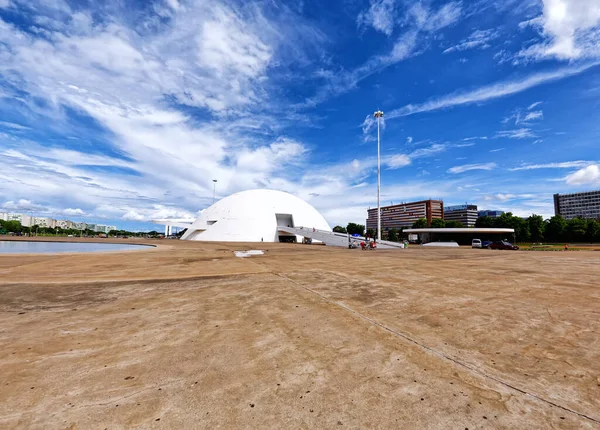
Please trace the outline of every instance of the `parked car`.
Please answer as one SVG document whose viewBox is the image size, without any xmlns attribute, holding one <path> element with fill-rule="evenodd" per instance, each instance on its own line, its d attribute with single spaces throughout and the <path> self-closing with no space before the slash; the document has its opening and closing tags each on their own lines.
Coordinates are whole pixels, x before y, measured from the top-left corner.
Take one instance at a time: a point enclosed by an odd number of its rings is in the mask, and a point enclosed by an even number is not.
<svg viewBox="0 0 600 430">
<path fill-rule="evenodd" d="M 489 246 L 494 242 L 490 241 L 483 241 L 482 244 L 482 248 L 489 248 Z"/>
<path fill-rule="evenodd" d="M 482 243 L 481 239 L 473 239 L 472 242 L 472 248 L 482 248 Z"/>
<path fill-rule="evenodd" d="M 506 250 L 517 250 L 520 248 L 519 247 L 510 243 L 506 241 L 496 241 L 489 245 L 489 249 Z"/>
</svg>

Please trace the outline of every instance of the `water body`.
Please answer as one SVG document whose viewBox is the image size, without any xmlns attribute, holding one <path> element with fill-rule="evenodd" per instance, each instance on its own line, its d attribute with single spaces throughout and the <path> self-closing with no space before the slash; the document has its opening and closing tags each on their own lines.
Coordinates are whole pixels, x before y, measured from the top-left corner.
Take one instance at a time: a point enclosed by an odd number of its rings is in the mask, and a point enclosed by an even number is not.
<svg viewBox="0 0 600 430">
<path fill-rule="evenodd" d="M 11 254 L 32 253 L 36 254 L 59 253 L 64 253 L 68 252 L 77 253 L 117 251 L 143 249 L 150 245 L 99 243 L 63 242 L 16 241 L 0 241 L 0 254 Z"/>
</svg>

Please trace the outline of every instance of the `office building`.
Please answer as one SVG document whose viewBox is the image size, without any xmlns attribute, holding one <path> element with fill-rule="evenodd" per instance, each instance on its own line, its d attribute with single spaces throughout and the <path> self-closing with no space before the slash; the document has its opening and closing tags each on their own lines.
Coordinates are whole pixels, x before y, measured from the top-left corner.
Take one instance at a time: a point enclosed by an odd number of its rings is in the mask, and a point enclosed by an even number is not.
<svg viewBox="0 0 600 430">
<path fill-rule="evenodd" d="M 116 230 L 116 226 L 97 225 L 95 231 L 97 232 L 104 233 L 108 234 L 110 231 L 115 230 Z"/>
<path fill-rule="evenodd" d="M 427 200 L 381 207 L 381 225 L 382 231 L 404 228 L 412 226 L 416 221 L 422 218 L 426 219 L 428 227 L 431 223 L 432 219 L 444 219 L 444 211 L 443 202 L 439 200 Z M 366 228 L 377 230 L 377 208 L 368 209 L 368 217 L 366 221 Z"/>
<path fill-rule="evenodd" d="M 8 213 L 6 212 L 0 212 L 0 220 L 4 221 L 8 221 Z"/>
<path fill-rule="evenodd" d="M 470 205 L 466 204 L 464 205 L 460 205 L 450 206 L 444 207 L 444 221 L 459 221 L 463 226 L 468 227 L 474 227 L 478 217 L 478 209 L 476 205 Z"/>
<path fill-rule="evenodd" d="M 481 210 L 479 211 L 478 212 L 478 217 L 487 217 L 496 218 L 505 213 L 503 212 L 505 211 L 495 210 Z"/>
<path fill-rule="evenodd" d="M 555 215 L 560 215 L 567 220 L 579 217 L 587 219 L 600 219 L 600 190 L 597 191 L 583 192 L 567 194 L 554 194 L 554 199 Z"/>
<path fill-rule="evenodd" d="M 13 219 L 17 220 L 17 215 L 19 221 L 23 227 L 30 227 L 34 225 L 35 224 L 34 219 L 32 216 L 24 214 L 13 214 Z"/>
<path fill-rule="evenodd" d="M 87 224 L 82 222 L 73 222 L 71 228 L 73 229 L 80 230 L 84 230 L 87 228 Z"/>
<path fill-rule="evenodd" d="M 73 224 L 71 221 L 67 220 L 56 220 L 56 226 L 57 228 L 66 229 L 71 229 Z"/>
<path fill-rule="evenodd" d="M 24 216 L 25 217 L 29 217 L 26 215 L 15 213 L 7 213 L 7 221 L 17 221 L 22 222 Z"/>
<path fill-rule="evenodd" d="M 48 217 L 33 217 L 33 225 L 36 225 L 40 227 L 49 228 L 55 228 L 56 226 L 56 220 L 53 219 Z"/>
</svg>

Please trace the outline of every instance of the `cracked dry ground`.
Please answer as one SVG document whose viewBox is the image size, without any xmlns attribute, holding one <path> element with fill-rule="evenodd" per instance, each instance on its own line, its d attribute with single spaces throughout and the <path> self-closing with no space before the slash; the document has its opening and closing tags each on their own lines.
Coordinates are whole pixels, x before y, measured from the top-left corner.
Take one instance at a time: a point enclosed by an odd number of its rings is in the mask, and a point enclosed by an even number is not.
<svg viewBox="0 0 600 430">
<path fill-rule="evenodd" d="M 600 252 L 519 252 L 417 249 L 369 252 L 313 246 L 270 244 L 264 256 L 236 260 L 231 250 L 249 248 L 243 245 L 173 243 L 154 251 L 86 256 L 0 257 L 0 428 L 362 428 L 467 429 L 490 428 L 600 428 Z M 94 267 L 87 275 L 72 267 Z"/>
</svg>

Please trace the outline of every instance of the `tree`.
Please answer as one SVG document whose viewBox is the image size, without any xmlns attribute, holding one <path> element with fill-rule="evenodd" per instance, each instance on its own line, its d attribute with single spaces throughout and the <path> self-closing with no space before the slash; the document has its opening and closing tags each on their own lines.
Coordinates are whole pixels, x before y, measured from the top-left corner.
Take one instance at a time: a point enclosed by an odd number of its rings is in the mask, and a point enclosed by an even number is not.
<svg viewBox="0 0 600 430">
<path fill-rule="evenodd" d="M 337 225 L 333 228 L 333 232 L 342 233 L 347 233 L 347 229 L 341 226 Z"/>
<path fill-rule="evenodd" d="M 433 219 L 431 223 L 431 228 L 442 228 L 446 227 L 446 222 L 442 219 Z"/>
<path fill-rule="evenodd" d="M 23 227 L 19 221 L 0 221 L 1 226 L 2 225 L 3 229 L 7 231 L 8 232 L 17 233 L 22 232 L 24 228 Z"/>
<path fill-rule="evenodd" d="M 600 241 L 600 220 L 591 219 L 587 220 L 586 238 L 589 242 L 593 242 Z"/>
<path fill-rule="evenodd" d="M 365 226 L 360 224 L 352 223 L 348 223 L 347 227 L 346 228 L 346 232 L 351 235 L 356 234 L 363 235 L 365 230 Z"/>
<path fill-rule="evenodd" d="M 531 240 L 534 242 L 542 242 L 544 239 L 544 232 L 546 224 L 545 223 L 542 216 L 532 214 L 526 221 L 528 225 Z"/>
<path fill-rule="evenodd" d="M 587 224 L 585 219 L 579 218 L 573 218 L 567 222 L 567 227 L 566 229 L 569 241 L 574 242 L 579 242 L 584 241 L 586 236 L 587 230 Z"/>
<path fill-rule="evenodd" d="M 476 228 L 491 228 L 495 227 L 495 219 L 491 217 L 487 216 L 482 216 L 484 217 L 479 217 L 476 222 L 475 225 Z"/>
<path fill-rule="evenodd" d="M 390 241 L 394 241 L 394 242 L 398 241 L 398 236 L 396 230 L 397 229 L 392 228 L 388 233 L 388 240 Z"/>
<path fill-rule="evenodd" d="M 412 228 L 415 229 L 423 228 L 427 228 L 427 220 L 424 218 L 419 218 L 414 224 L 413 222 Z"/>
<path fill-rule="evenodd" d="M 448 228 L 464 228 L 464 226 L 460 221 L 452 220 L 450 221 L 446 221 L 445 223 L 445 227 Z M 433 220 L 432 222 L 432 228 L 433 226 Z"/>
<path fill-rule="evenodd" d="M 545 237 L 547 241 L 554 242 L 559 242 L 564 240 L 565 236 L 567 223 L 565 219 L 562 216 L 558 215 L 553 217 L 552 217 L 546 222 L 545 233 Z"/>
<path fill-rule="evenodd" d="M 529 240 L 529 231 L 527 222 L 523 219 L 519 217 L 514 216 L 511 212 L 507 212 L 500 215 L 495 221 L 495 227 L 500 228 L 511 228 L 515 230 L 515 235 L 517 239 L 521 241 L 525 241 Z"/>
<path fill-rule="evenodd" d="M 375 229 L 369 228 L 366 233 L 370 238 L 375 238 L 377 236 L 376 231 Z"/>
</svg>

